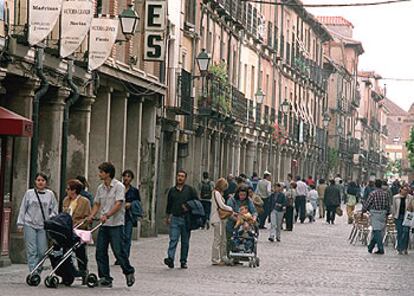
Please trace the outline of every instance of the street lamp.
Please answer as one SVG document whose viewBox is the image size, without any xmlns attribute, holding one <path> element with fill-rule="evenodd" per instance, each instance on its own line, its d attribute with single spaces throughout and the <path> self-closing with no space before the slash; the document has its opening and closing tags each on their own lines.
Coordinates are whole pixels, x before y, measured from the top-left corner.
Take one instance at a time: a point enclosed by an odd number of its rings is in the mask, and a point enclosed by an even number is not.
<svg viewBox="0 0 414 296">
<path fill-rule="evenodd" d="M 290 103 L 286 100 L 288 99 L 285 99 L 281 106 L 281 109 L 284 114 L 287 114 L 290 110 Z"/>
<path fill-rule="evenodd" d="M 327 128 L 331 119 L 328 113 L 326 112 L 323 116 L 323 125 L 326 129 Z"/>
<path fill-rule="evenodd" d="M 201 74 L 201 76 L 205 76 L 208 70 L 211 58 L 209 56 L 205 50 L 206 49 L 202 49 L 202 50 L 198 55 L 196 58 L 197 63 Z"/>
<path fill-rule="evenodd" d="M 133 36 L 135 32 L 140 18 L 139 16 L 134 9 L 132 4 L 129 4 L 127 9 L 126 7 L 119 16 L 122 32 L 125 36 L 126 39 L 128 40 Z"/>
<path fill-rule="evenodd" d="M 261 88 L 259 88 L 255 95 L 256 99 L 258 104 L 262 104 L 264 100 L 265 95 Z"/>
<path fill-rule="evenodd" d="M 342 134 L 343 130 L 343 127 L 341 126 L 337 126 L 337 130 L 338 134 Z"/>
</svg>

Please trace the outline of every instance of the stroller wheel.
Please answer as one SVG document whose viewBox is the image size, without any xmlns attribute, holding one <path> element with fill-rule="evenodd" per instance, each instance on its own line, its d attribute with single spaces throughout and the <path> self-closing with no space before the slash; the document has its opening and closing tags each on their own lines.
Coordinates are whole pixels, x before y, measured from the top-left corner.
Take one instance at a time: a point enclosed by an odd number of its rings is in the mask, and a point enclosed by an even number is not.
<svg viewBox="0 0 414 296">
<path fill-rule="evenodd" d="M 97 274 L 91 273 L 86 277 L 86 284 L 89 288 L 93 288 L 97 286 L 98 280 L 97 276 L 95 275 Z"/>
<path fill-rule="evenodd" d="M 45 278 L 45 282 L 44 282 L 46 287 L 49 288 L 57 288 L 59 283 L 59 279 L 55 276 L 48 276 Z"/>
<path fill-rule="evenodd" d="M 26 278 L 26 283 L 30 286 L 38 286 L 40 283 L 41 279 L 39 275 L 37 274 L 29 274 Z"/>
</svg>

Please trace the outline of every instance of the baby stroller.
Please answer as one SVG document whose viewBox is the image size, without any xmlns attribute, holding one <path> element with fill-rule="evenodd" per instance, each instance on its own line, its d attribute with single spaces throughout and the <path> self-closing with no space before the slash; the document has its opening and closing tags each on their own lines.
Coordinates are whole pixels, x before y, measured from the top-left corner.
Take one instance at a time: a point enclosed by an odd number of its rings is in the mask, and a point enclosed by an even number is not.
<svg viewBox="0 0 414 296">
<path fill-rule="evenodd" d="M 242 224 L 238 229 L 234 231 L 230 241 L 230 245 L 229 260 L 231 265 L 233 265 L 237 262 L 243 261 L 248 263 L 250 268 L 259 267 L 260 263 L 260 259 L 257 255 L 258 232 L 255 226 L 251 226 L 249 230 L 245 229 Z"/>
<path fill-rule="evenodd" d="M 99 228 L 103 224 L 99 224 L 90 231 L 83 231 L 76 229 L 86 222 L 86 220 L 72 228 L 72 219 L 70 215 L 66 213 L 62 213 L 57 216 L 49 220 L 45 221 L 44 227 L 49 238 L 52 242 L 52 246 L 47 250 L 43 258 L 26 278 L 26 283 L 31 286 L 38 286 L 41 280 L 39 272 L 42 268 L 45 261 L 49 258 L 51 262 L 52 270 L 45 279 L 44 284 L 49 288 L 57 288 L 59 284 L 59 279 L 57 276 L 61 277 L 63 285 L 70 286 L 74 282 L 75 278 L 80 276 L 79 271 L 73 266 L 72 255 L 81 245 L 91 242 L 91 234 Z M 85 275 L 86 282 L 87 286 L 91 288 L 97 286 L 98 279 L 96 275 L 91 273 Z M 77 232 L 81 237 L 75 234 Z M 89 232 L 89 240 L 87 237 Z"/>
</svg>

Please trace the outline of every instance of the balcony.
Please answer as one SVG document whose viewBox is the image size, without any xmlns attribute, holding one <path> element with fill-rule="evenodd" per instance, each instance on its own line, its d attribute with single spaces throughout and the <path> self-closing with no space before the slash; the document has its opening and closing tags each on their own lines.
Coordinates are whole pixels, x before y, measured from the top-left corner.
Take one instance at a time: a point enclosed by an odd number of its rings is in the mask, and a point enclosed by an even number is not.
<svg viewBox="0 0 414 296">
<path fill-rule="evenodd" d="M 356 89 L 354 97 L 352 101 L 352 105 L 356 107 L 356 108 L 360 107 L 361 97 L 361 95 L 359 91 L 357 90 Z"/>
<path fill-rule="evenodd" d="M 383 125 L 382 128 L 382 134 L 386 136 L 388 136 L 389 135 L 387 126 L 385 125 Z"/>
<path fill-rule="evenodd" d="M 349 143 L 349 153 L 354 154 L 359 154 L 360 152 L 360 140 L 355 138 L 350 138 Z"/>
<path fill-rule="evenodd" d="M 242 92 L 240 92 L 237 88 L 233 87 L 232 88 L 232 116 L 239 122 L 243 124 L 247 124 L 247 108 L 248 110 L 247 104 L 247 100 Z"/>
<path fill-rule="evenodd" d="M 339 150 L 338 148 L 339 152 L 340 152 L 344 154 L 348 154 L 349 150 L 348 152 L 348 141 L 343 137 L 339 137 Z"/>
<path fill-rule="evenodd" d="M 370 151 L 368 155 L 368 161 L 372 163 L 379 164 L 380 164 L 380 154 L 374 151 Z"/>
<path fill-rule="evenodd" d="M 371 98 L 376 102 L 377 102 L 381 101 L 384 97 L 384 96 L 374 90 L 372 90 L 371 93 Z"/>
<path fill-rule="evenodd" d="M 176 94 L 176 106 L 169 107 L 168 109 L 178 115 L 184 115 L 189 116 L 193 114 L 194 103 L 194 99 L 191 97 L 192 77 L 191 73 L 184 70 L 182 70 L 180 75 L 177 77 L 176 84 L 177 93 Z"/>
<path fill-rule="evenodd" d="M 371 128 L 376 131 L 380 132 L 381 130 L 381 125 L 377 119 L 371 119 Z"/>
<path fill-rule="evenodd" d="M 205 116 L 211 116 L 219 114 L 219 115 L 230 116 L 232 111 L 232 100 L 233 102 L 232 93 L 232 88 L 228 84 L 224 84 L 217 78 L 212 75 L 211 74 L 207 81 L 207 97 L 200 97 L 199 104 L 199 111 L 200 115 Z"/>
</svg>

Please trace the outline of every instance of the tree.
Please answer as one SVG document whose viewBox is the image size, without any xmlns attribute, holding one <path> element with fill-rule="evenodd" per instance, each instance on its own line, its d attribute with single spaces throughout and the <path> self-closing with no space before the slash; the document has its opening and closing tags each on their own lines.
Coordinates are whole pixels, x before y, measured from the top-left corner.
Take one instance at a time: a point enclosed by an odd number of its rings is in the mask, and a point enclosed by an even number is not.
<svg viewBox="0 0 414 296">
<path fill-rule="evenodd" d="M 414 171 L 414 127 L 412 127 L 410 131 L 410 135 L 408 140 L 407 140 L 405 144 L 407 148 L 408 152 L 408 158 L 410 165 L 411 169 L 413 169 Z"/>
</svg>

